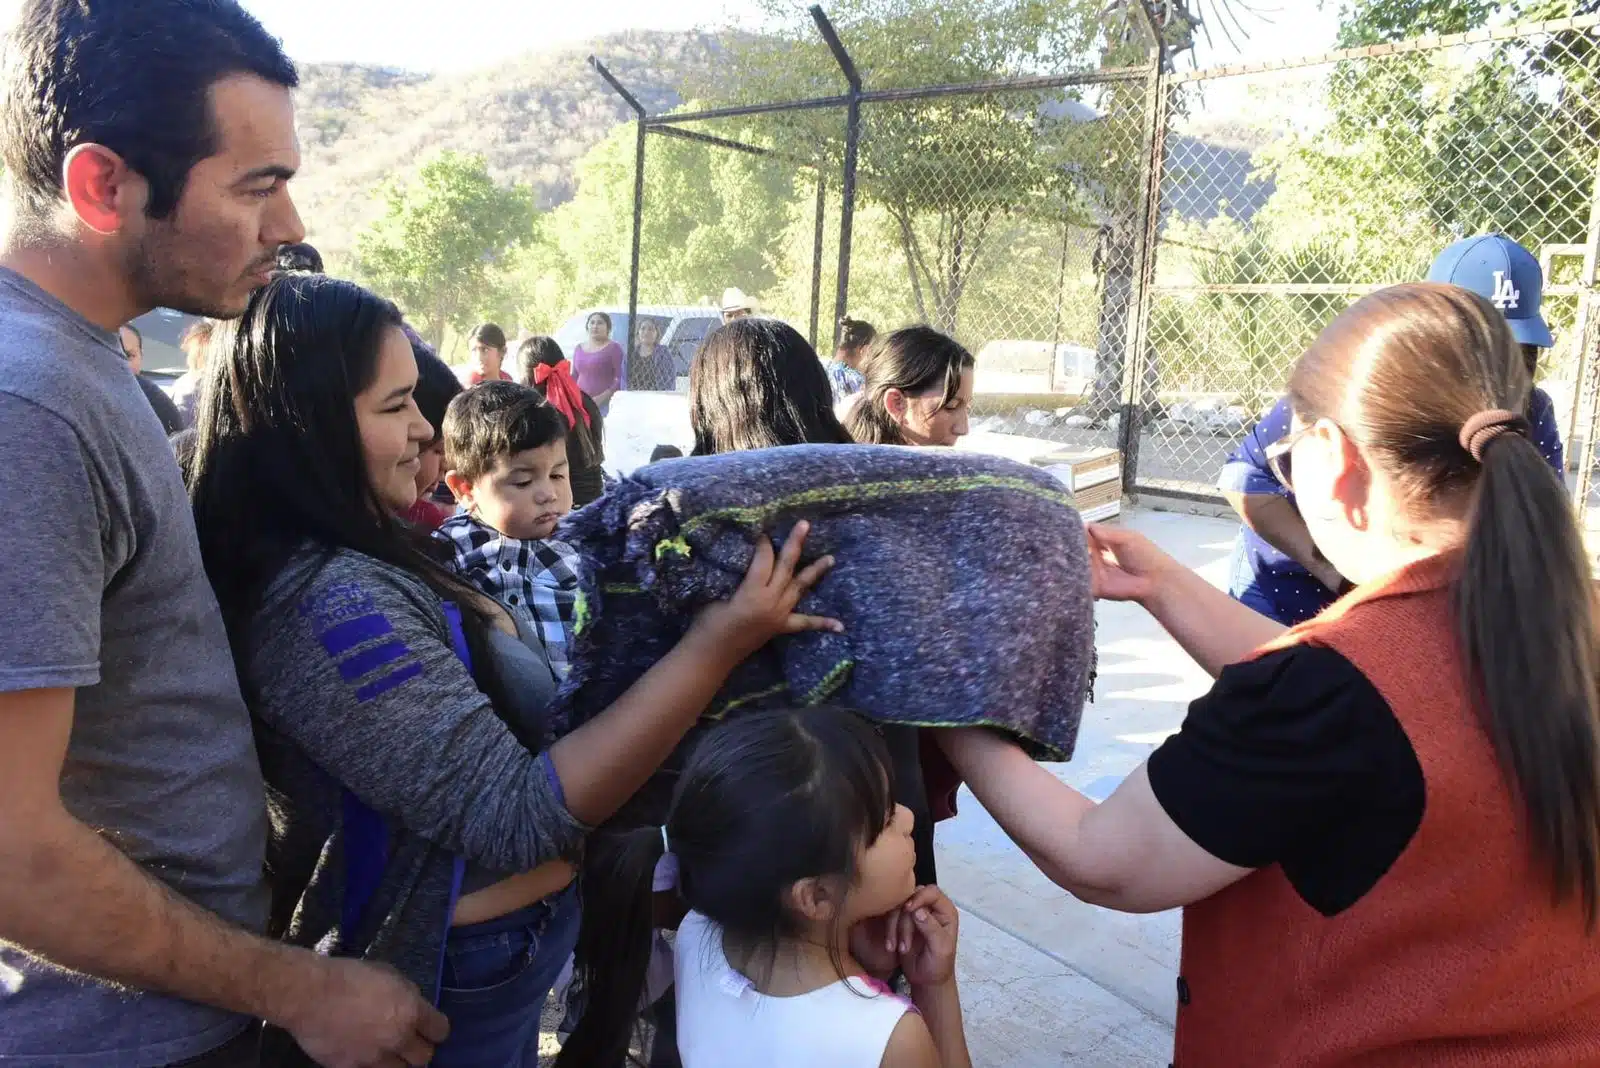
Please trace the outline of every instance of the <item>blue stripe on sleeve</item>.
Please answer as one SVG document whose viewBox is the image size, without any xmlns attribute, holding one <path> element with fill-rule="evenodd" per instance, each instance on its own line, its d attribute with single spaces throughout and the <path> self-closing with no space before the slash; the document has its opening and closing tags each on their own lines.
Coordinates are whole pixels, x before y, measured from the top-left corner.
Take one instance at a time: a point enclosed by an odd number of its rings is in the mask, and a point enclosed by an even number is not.
<svg viewBox="0 0 1600 1068">
<path fill-rule="evenodd" d="M 338 663 L 338 669 L 341 676 L 347 683 L 353 683 L 385 666 L 410 657 L 409 647 L 402 641 L 392 640 L 370 648 L 345 658 Z"/>
<path fill-rule="evenodd" d="M 421 664 L 414 662 L 357 689 L 354 694 L 359 702 L 368 702 L 398 687 L 408 681 L 422 675 L 424 670 Z"/>
<path fill-rule="evenodd" d="M 393 629 L 386 617 L 379 613 L 374 612 L 363 616 L 333 625 L 319 632 L 319 638 L 324 648 L 330 656 L 339 657 L 361 645 L 393 634 Z"/>
</svg>

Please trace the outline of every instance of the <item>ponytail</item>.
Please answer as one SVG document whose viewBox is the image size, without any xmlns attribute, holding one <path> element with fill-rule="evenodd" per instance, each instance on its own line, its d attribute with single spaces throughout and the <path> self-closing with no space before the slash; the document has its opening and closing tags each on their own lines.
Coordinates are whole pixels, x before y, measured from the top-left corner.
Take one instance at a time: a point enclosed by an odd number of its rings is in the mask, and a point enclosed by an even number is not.
<svg viewBox="0 0 1600 1068">
<path fill-rule="evenodd" d="M 1596 712 L 1600 673 L 1591 572 L 1565 487 L 1533 443 L 1521 432 L 1494 438 L 1468 451 L 1481 455 L 1481 467 L 1455 604 L 1457 625 L 1470 674 L 1483 687 L 1478 713 L 1501 767 L 1523 804 L 1527 830 L 1536 854 L 1552 875 L 1557 903 L 1577 892 L 1592 931 L 1600 902 L 1600 728 Z"/>
<path fill-rule="evenodd" d="M 635 1035 L 654 942 L 653 872 L 665 851 L 660 827 L 634 827 L 624 830 L 603 830 L 590 837 L 581 880 L 582 922 L 575 952 L 573 978 L 585 998 L 582 1015 L 554 1063 L 557 1068 L 623 1068 Z"/>
</svg>

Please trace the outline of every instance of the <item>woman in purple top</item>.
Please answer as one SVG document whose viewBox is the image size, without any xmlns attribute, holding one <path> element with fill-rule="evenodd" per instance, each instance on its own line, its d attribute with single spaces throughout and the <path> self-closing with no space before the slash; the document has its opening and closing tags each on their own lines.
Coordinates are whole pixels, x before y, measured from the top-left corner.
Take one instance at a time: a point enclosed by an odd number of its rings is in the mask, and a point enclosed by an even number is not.
<svg viewBox="0 0 1600 1068">
<path fill-rule="evenodd" d="M 587 320 L 588 339 L 575 347 L 572 357 L 573 371 L 580 390 L 590 396 L 597 404 L 603 414 L 608 414 L 610 397 L 619 389 L 624 358 L 624 352 L 621 346 L 611 339 L 612 321 L 607 313 L 596 311 Z"/>
</svg>

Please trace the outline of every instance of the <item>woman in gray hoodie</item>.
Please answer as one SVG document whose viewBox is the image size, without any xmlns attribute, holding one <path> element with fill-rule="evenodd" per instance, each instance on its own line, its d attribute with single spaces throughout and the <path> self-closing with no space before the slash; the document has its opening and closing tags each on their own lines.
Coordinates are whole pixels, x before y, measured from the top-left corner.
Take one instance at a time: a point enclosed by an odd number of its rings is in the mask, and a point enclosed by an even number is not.
<svg viewBox="0 0 1600 1068">
<path fill-rule="evenodd" d="M 432 1058 L 435 1066 L 520 1064 L 534 1059 L 540 1006 L 577 936 L 577 906 L 569 885 L 586 830 L 610 816 L 667 757 L 736 666 L 777 634 L 839 625 L 793 614 L 799 599 L 828 569 L 828 559 L 797 573 L 802 537 L 791 538 L 779 557 L 767 545 L 735 596 L 706 610 L 682 641 L 602 715 L 567 734 L 546 714 L 557 686 L 536 636 L 522 632 L 510 614 L 445 571 L 427 540 L 394 517 L 414 502 L 418 452 L 435 434 L 412 400 L 418 370 L 395 307 L 353 284 L 321 276 L 287 276 L 255 295 L 231 349 L 213 353 L 189 478 L 205 565 L 217 593 L 256 726 L 271 810 L 272 931 L 295 943 L 391 963 L 439 1003 L 453 1030 Z"/>
</svg>

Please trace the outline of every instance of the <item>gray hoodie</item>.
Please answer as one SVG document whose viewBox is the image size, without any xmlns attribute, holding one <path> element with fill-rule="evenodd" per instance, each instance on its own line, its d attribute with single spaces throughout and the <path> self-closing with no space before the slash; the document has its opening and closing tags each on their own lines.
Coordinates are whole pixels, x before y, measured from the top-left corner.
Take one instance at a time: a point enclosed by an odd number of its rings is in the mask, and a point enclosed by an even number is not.
<svg viewBox="0 0 1600 1068">
<path fill-rule="evenodd" d="M 271 584 L 252 626 L 241 673 L 257 731 L 272 824 L 267 860 L 273 895 L 270 932 L 292 943 L 393 964 L 432 998 L 436 991 L 439 961 L 463 864 L 496 872 L 522 872 L 559 857 L 576 858 L 586 829 L 567 812 L 548 754 L 531 752 L 518 742 L 458 657 L 440 598 L 411 574 L 355 552 L 300 556 Z M 377 865 L 369 868 L 358 922 L 346 909 L 346 822 L 354 823 L 351 807 L 378 817 Z M 524 718 L 541 713 L 551 690 L 530 695 L 524 682 L 513 687 L 534 706 L 507 712 Z M 501 679 L 521 683 L 521 665 L 509 664 Z"/>
</svg>

